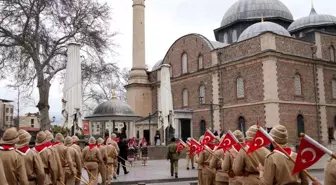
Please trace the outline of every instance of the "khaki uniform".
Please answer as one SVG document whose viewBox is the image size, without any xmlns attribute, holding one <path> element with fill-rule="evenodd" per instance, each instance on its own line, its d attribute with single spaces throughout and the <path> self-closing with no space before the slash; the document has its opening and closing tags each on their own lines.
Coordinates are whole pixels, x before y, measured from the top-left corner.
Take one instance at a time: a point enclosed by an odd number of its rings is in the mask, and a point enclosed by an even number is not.
<svg viewBox="0 0 336 185">
<path fill-rule="evenodd" d="M 228 185 L 229 183 L 229 178 L 227 173 L 221 168 L 222 164 L 225 155 L 223 150 L 221 149 L 214 152 L 214 154 L 218 157 L 212 156 L 210 161 L 210 165 L 209 165 L 211 169 L 216 169 L 215 179 L 216 185 Z M 221 159 L 223 160 L 219 160 L 220 159 Z"/>
<path fill-rule="evenodd" d="M 118 153 L 116 148 L 112 145 L 107 145 L 106 148 L 106 152 L 108 157 L 107 162 L 107 183 L 110 184 L 112 179 L 112 175 L 115 176 L 116 176 L 117 164 L 118 163 L 117 160 Z"/>
<path fill-rule="evenodd" d="M 117 142 L 112 139 L 111 143 L 117 150 L 119 154 L 120 150 Z"/>
<path fill-rule="evenodd" d="M 53 169 L 54 173 L 51 174 L 51 178 L 54 183 L 54 181 L 59 182 L 60 182 L 62 178 L 63 180 L 64 178 L 63 179 L 64 175 L 64 171 L 62 167 L 59 155 L 55 147 L 54 146 L 50 146 L 49 148 L 48 146 L 48 150 L 50 150 L 52 155 L 53 160 L 55 165 L 53 166 L 54 170 Z M 61 183 L 57 183 L 59 184 Z"/>
<path fill-rule="evenodd" d="M 98 148 L 100 152 L 101 158 L 103 160 L 103 164 L 99 165 L 99 172 L 102 178 L 102 184 L 105 184 L 106 182 L 106 178 L 107 180 L 106 175 L 107 167 L 105 166 L 107 163 L 107 158 L 108 160 L 106 149 L 106 147 L 102 145 L 101 144 L 99 148 Z"/>
<path fill-rule="evenodd" d="M 102 165 L 103 163 L 102 159 L 101 158 L 100 151 L 95 147 L 91 149 L 88 146 L 84 148 L 82 152 L 82 158 L 84 163 L 84 167 L 89 171 L 89 180 L 90 185 L 96 185 L 98 182 L 98 165 Z"/>
<path fill-rule="evenodd" d="M 325 169 L 325 172 L 324 185 L 334 185 L 336 181 L 336 160 L 334 159 L 330 159 L 332 160 L 329 160 Z"/>
<path fill-rule="evenodd" d="M 29 185 L 44 185 L 45 177 L 45 172 L 43 166 L 42 161 L 40 157 L 36 151 L 29 149 L 25 152 L 27 153 L 24 153 L 18 150 L 17 151 L 21 156 L 23 159 L 25 165 L 26 173 L 29 183 Z"/>
<path fill-rule="evenodd" d="M 234 175 L 232 168 L 233 167 L 233 163 L 235 158 L 238 154 L 238 151 L 236 149 L 232 148 L 230 150 L 225 153 L 224 162 L 222 164 L 222 170 L 228 173 L 229 174 L 231 174 L 231 177 L 229 179 L 229 184 L 232 185 L 242 185 L 243 183 L 243 178 L 242 176 L 238 176 Z"/>
<path fill-rule="evenodd" d="M 215 175 L 216 169 L 211 169 L 209 166 L 211 158 L 211 154 L 208 151 L 204 150 L 204 151 L 200 153 L 199 160 L 199 164 L 203 166 L 202 171 L 202 184 L 205 185 L 215 185 Z"/>
<path fill-rule="evenodd" d="M 199 159 L 199 154 L 195 155 L 195 161 L 198 165 L 198 183 L 199 185 L 203 185 L 202 174 L 202 168 L 203 168 L 201 164 L 200 166 Z"/>
<path fill-rule="evenodd" d="M 257 168 L 260 162 L 263 166 L 266 157 L 270 152 L 269 150 L 264 147 L 261 148 L 248 155 L 247 157 L 247 155 L 243 149 L 240 150 L 233 163 L 233 172 L 237 175 L 243 175 L 243 185 L 259 185 L 260 181 L 259 176 L 259 172 Z M 247 146 L 246 149 L 247 151 Z M 252 161 L 254 160 L 255 162 Z"/>
<path fill-rule="evenodd" d="M 4 185 L 8 185 L 4 170 L 2 161 L 0 158 L 0 175 L 1 183 Z"/>
<path fill-rule="evenodd" d="M 74 171 L 74 174 L 71 174 L 71 172 L 70 167 L 65 167 L 65 185 L 75 185 L 76 179 L 74 176 L 74 175 L 79 178 L 81 178 L 81 171 L 82 167 L 80 157 L 81 157 L 78 152 L 74 148 L 70 147 L 68 147 L 67 150 L 71 158 Z"/>
<path fill-rule="evenodd" d="M 75 149 L 78 153 L 81 158 L 82 155 L 82 150 L 80 146 L 76 144 L 72 144 L 71 147 Z M 81 171 L 77 171 L 77 177 L 79 177 L 80 179 L 81 175 Z M 80 185 L 80 180 L 76 179 L 75 183 L 76 185 Z M 82 164 L 82 160 L 80 160 L 81 162 Z"/>
<path fill-rule="evenodd" d="M 9 150 L 7 151 L 3 150 L 5 151 L 0 151 L 0 159 L 2 160 L 3 166 L 5 170 L 5 174 L 7 181 L 8 184 L 11 185 L 28 185 L 28 181 L 25 169 L 24 159 L 14 150 Z"/>
<path fill-rule="evenodd" d="M 58 184 L 63 184 L 59 182 L 61 181 L 64 185 L 65 179 L 65 174 L 72 175 L 70 176 L 76 175 L 76 170 L 75 170 L 73 162 L 68 150 L 68 146 L 67 148 L 63 143 L 60 143 L 54 146 L 53 146 L 56 150 L 59 156 L 61 164 L 61 168 L 64 169 L 62 173 L 61 178 L 62 179 L 58 180 Z"/>
<path fill-rule="evenodd" d="M 39 155 L 42 161 L 42 165 L 44 169 L 45 175 L 45 185 L 57 184 L 57 182 L 56 178 L 54 179 L 50 178 L 52 177 L 56 177 L 57 175 L 57 165 L 55 160 L 54 159 L 53 154 L 51 150 L 47 148 L 46 148 L 38 152 L 35 150 Z"/>
<path fill-rule="evenodd" d="M 266 156 L 264 167 L 264 173 L 262 177 L 261 176 L 261 181 L 260 185 L 285 185 L 289 184 L 294 185 L 309 185 L 309 182 L 306 176 L 301 172 L 299 174 L 293 175 L 292 174 L 292 170 L 294 167 L 294 163 L 289 160 L 285 155 L 285 154 L 275 151 Z M 297 155 L 296 153 L 292 152 L 292 156 L 294 160 L 296 159 Z"/>
<path fill-rule="evenodd" d="M 178 166 L 179 154 L 175 151 L 177 151 L 177 144 L 175 143 L 170 143 L 168 146 L 167 160 L 168 159 L 169 159 L 171 164 L 170 166 L 170 170 L 172 177 L 174 173 L 175 171 L 175 174 L 178 174 Z M 169 156 L 171 157 L 168 157 Z"/>
<path fill-rule="evenodd" d="M 190 165 L 190 161 L 191 163 L 191 167 L 194 168 L 194 156 L 196 155 L 192 154 L 194 155 L 190 155 L 190 148 L 189 147 L 185 148 L 187 149 L 186 156 L 186 168 L 189 169 Z"/>
</svg>

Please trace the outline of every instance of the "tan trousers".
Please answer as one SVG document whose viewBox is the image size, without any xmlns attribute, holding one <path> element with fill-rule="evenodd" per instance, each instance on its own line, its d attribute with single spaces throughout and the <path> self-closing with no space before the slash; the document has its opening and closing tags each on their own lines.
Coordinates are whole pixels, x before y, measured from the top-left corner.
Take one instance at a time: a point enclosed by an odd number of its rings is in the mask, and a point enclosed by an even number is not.
<svg viewBox="0 0 336 185">
<path fill-rule="evenodd" d="M 202 171 L 202 173 L 203 185 L 214 185 L 216 184 L 215 179 L 215 175 L 211 170 L 207 168 L 203 168 Z"/>
<path fill-rule="evenodd" d="M 198 183 L 199 185 L 203 185 L 202 173 L 202 169 L 198 169 Z"/>
<path fill-rule="evenodd" d="M 89 184 L 92 185 L 97 185 L 98 181 L 97 182 L 98 178 L 98 168 L 94 168 L 96 169 L 89 169 L 89 171 L 90 173 L 88 173 L 89 177 Z M 90 175 L 91 172 L 92 175 Z"/>
<path fill-rule="evenodd" d="M 216 181 L 216 185 L 229 185 L 229 182 L 222 182 Z"/>
<path fill-rule="evenodd" d="M 52 185 L 53 184 L 51 180 L 51 175 L 50 174 L 46 174 L 45 177 L 44 185 Z"/>
<path fill-rule="evenodd" d="M 72 175 L 69 169 L 66 169 L 65 172 L 65 181 L 64 181 L 65 183 L 63 184 L 68 185 L 75 185 L 76 177 L 75 179 L 74 175 Z"/>
<path fill-rule="evenodd" d="M 37 185 L 37 183 L 33 181 L 29 181 L 28 184 L 29 185 Z"/>
<path fill-rule="evenodd" d="M 243 183 L 243 177 L 239 176 L 232 178 L 229 179 L 229 185 L 243 185 L 242 181 Z"/>
<path fill-rule="evenodd" d="M 107 164 L 108 167 L 107 168 L 107 174 L 106 175 L 107 179 L 107 183 L 110 184 L 112 180 L 112 175 L 113 177 L 114 173 L 115 170 L 112 163 Z"/>
<path fill-rule="evenodd" d="M 107 171 L 105 164 L 104 162 L 104 164 L 100 164 L 98 168 L 99 168 L 99 172 L 101 176 L 102 180 L 102 184 L 105 185 L 106 183 L 106 169 Z"/>
<path fill-rule="evenodd" d="M 260 181 L 259 179 L 259 175 L 250 175 L 246 177 L 243 177 L 243 185 L 259 185 Z"/>
<path fill-rule="evenodd" d="M 191 163 L 191 167 L 194 168 L 194 155 L 191 155 L 191 156 L 187 154 L 186 156 L 186 160 L 187 164 L 186 162 L 186 168 L 189 168 L 190 166 L 190 161 Z"/>
</svg>

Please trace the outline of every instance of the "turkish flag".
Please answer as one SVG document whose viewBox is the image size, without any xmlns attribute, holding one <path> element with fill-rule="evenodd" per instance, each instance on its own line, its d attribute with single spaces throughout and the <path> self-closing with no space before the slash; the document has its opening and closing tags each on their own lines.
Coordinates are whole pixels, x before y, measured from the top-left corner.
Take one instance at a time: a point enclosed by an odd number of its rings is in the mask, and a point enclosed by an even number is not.
<svg viewBox="0 0 336 185">
<path fill-rule="evenodd" d="M 181 152 L 185 147 L 186 145 L 181 139 L 178 141 L 177 148 L 177 152 Z"/>
<path fill-rule="evenodd" d="M 120 140 L 119 136 L 118 138 L 115 138 L 115 142 L 117 142 L 117 144 Z"/>
<path fill-rule="evenodd" d="M 193 150 L 194 150 L 196 154 L 198 154 L 204 150 L 204 146 L 202 145 L 194 139 L 192 139 L 190 140 L 191 148 L 193 148 Z"/>
<path fill-rule="evenodd" d="M 293 175 L 306 169 L 311 166 L 319 160 L 325 153 L 322 149 L 305 137 L 304 136 L 301 140 L 297 156 L 295 163 L 294 170 L 293 168 L 292 175 Z"/>
<path fill-rule="evenodd" d="M 247 153 L 251 153 L 262 147 L 270 144 L 271 142 L 270 138 L 269 140 L 268 138 L 264 133 L 259 130 L 256 133 L 256 134 L 253 140 L 251 141 L 253 142 L 250 142 L 248 151 L 247 152 Z"/>
<path fill-rule="evenodd" d="M 201 142 L 202 145 L 205 145 L 213 141 L 215 138 L 214 134 L 209 130 L 207 130 Z"/>
<path fill-rule="evenodd" d="M 231 146 L 238 143 L 236 138 L 235 137 L 232 133 L 233 132 L 229 131 L 228 132 L 219 144 L 217 148 L 218 149 L 223 149 L 225 151 L 230 148 L 233 147 Z"/>
</svg>

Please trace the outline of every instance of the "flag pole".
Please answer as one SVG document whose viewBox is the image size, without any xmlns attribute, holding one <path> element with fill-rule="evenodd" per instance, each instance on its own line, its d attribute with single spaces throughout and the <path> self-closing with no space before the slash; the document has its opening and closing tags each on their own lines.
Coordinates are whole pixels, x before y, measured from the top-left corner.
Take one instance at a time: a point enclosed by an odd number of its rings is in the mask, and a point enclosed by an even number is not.
<svg viewBox="0 0 336 185">
<path fill-rule="evenodd" d="M 300 135 L 303 139 L 303 137 L 307 139 L 307 140 L 316 146 L 327 154 L 331 156 L 332 158 L 336 159 L 336 155 L 330 150 L 326 148 L 319 143 L 317 142 L 313 139 L 307 135 L 303 133 L 300 134 Z"/>
<path fill-rule="evenodd" d="M 212 155 L 218 159 L 218 160 L 223 161 L 223 159 L 219 158 L 208 146 L 204 145 L 206 150 Z"/>
<path fill-rule="evenodd" d="M 264 129 L 260 127 L 259 129 L 271 142 L 273 144 L 278 148 L 279 148 L 281 152 L 287 156 L 287 158 L 289 158 L 291 162 L 293 162 L 295 165 L 295 161 L 292 156 L 289 155 L 283 148 L 283 147 L 276 142 L 275 141 Z M 310 175 L 312 174 L 310 174 L 305 170 L 303 170 L 303 173 L 310 179 L 312 180 L 310 181 L 315 181 L 315 178 Z"/>
</svg>

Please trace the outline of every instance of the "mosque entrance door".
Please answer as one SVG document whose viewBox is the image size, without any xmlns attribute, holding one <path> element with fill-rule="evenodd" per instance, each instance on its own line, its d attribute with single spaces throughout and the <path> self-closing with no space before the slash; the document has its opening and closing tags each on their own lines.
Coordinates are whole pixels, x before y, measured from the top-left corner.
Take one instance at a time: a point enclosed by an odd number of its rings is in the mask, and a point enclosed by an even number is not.
<svg viewBox="0 0 336 185">
<path fill-rule="evenodd" d="M 186 141 L 188 137 L 191 137 L 191 120 L 189 119 L 181 119 L 181 139 L 184 141 Z"/>
</svg>

